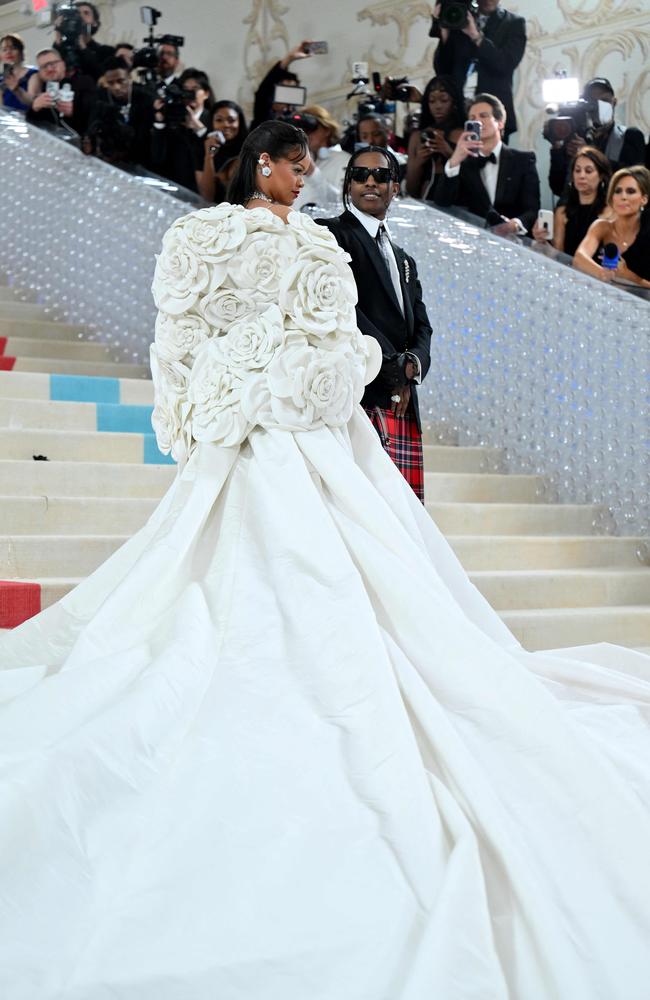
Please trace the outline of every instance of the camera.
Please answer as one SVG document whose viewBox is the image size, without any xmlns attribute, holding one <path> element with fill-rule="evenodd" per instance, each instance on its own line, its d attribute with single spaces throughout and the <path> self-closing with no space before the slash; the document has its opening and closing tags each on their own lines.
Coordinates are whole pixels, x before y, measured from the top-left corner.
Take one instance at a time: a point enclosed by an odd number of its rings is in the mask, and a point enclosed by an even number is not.
<svg viewBox="0 0 650 1000">
<path fill-rule="evenodd" d="M 593 140 L 594 130 L 600 126 L 598 101 L 578 100 L 550 108 L 550 116 L 544 124 L 543 137 L 552 143 L 566 142 L 574 134 L 589 142 Z"/>
<path fill-rule="evenodd" d="M 446 28 L 452 30 L 465 28 L 468 23 L 470 13 L 476 18 L 479 13 L 479 8 L 477 0 L 442 0 L 439 22 L 440 27 Z"/>
<path fill-rule="evenodd" d="M 86 34 L 90 36 L 93 32 L 92 27 L 84 22 L 78 9 L 74 3 L 64 2 L 55 5 L 52 11 L 52 22 L 59 34 L 60 40 L 58 47 L 68 68 L 79 67 L 79 39 L 81 35 Z"/>
<path fill-rule="evenodd" d="M 188 103 L 193 97 L 192 92 L 184 90 L 175 82 L 159 87 L 156 95 L 163 100 L 163 107 L 160 109 L 166 125 L 172 130 L 184 126 L 186 120 Z"/>
<path fill-rule="evenodd" d="M 409 78 L 405 76 L 400 78 L 387 77 L 385 82 L 384 89 L 386 99 L 390 101 L 398 101 L 406 103 L 410 102 L 410 93 Z"/>
<path fill-rule="evenodd" d="M 161 12 L 150 6 L 141 6 L 140 11 L 141 20 L 149 29 L 149 33 L 143 40 L 144 46 L 134 52 L 133 69 L 143 69 L 146 83 L 152 84 L 155 79 L 158 62 L 158 45 L 167 44 L 180 48 L 184 45 L 186 39 L 182 36 L 167 34 L 160 36 L 154 36 L 154 30 L 161 16 Z"/>
</svg>

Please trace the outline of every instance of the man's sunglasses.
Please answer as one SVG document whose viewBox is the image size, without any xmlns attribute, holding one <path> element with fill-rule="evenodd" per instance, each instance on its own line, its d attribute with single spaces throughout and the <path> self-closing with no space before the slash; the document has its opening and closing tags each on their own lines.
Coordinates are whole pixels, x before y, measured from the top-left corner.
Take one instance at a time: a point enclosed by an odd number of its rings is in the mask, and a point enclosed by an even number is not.
<svg viewBox="0 0 650 1000">
<path fill-rule="evenodd" d="M 354 166 L 351 170 L 351 178 L 354 182 L 361 183 L 365 183 L 371 174 L 377 184 L 385 184 L 390 182 L 392 177 L 390 168 L 383 167 L 371 168 Z"/>
</svg>

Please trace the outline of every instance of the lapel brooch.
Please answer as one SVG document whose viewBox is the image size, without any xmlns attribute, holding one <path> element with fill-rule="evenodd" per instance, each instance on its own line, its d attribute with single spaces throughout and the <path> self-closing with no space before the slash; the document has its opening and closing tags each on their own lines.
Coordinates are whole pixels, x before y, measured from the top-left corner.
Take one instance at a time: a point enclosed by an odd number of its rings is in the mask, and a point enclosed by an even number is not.
<svg viewBox="0 0 650 1000">
<path fill-rule="evenodd" d="M 409 284 L 410 278 L 410 267 L 408 259 L 404 258 L 404 271 L 405 283 Z"/>
</svg>

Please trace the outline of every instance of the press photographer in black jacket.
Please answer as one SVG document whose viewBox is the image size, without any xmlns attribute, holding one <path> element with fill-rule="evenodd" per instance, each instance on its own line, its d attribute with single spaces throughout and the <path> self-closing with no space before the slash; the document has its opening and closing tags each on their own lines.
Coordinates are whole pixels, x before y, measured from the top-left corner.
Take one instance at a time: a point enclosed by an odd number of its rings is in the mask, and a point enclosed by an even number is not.
<svg viewBox="0 0 650 1000">
<path fill-rule="evenodd" d="M 434 68 L 437 74 L 451 76 L 460 90 L 464 89 L 473 66 L 477 74 L 475 93 L 490 93 L 499 98 L 505 107 L 507 116 L 503 140 L 518 130 L 513 98 L 513 76 L 524 55 L 526 44 L 526 23 L 524 18 L 507 11 L 499 6 L 499 0 L 478 0 L 478 17 L 469 12 L 466 27 L 451 30 L 440 25 L 441 3 L 436 3 L 430 36 L 440 39 L 434 55 Z"/>
</svg>

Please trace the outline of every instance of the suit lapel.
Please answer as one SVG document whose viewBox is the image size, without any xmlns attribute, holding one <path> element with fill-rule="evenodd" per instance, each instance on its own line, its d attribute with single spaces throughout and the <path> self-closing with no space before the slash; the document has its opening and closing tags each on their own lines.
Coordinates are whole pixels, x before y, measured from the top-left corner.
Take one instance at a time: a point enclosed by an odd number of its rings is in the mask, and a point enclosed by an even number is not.
<svg viewBox="0 0 650 1000">
<path fill-rule="evenodd" d="M 400 314 L 401 312 L 387 267 L 375 242 L 365 228 L 351 212 L 346 211 L 341 218 L 348 224 L 353 226 L 354 230 L 365 249 L 374 268 L 380 285 L 385 291 Z"/>
</svg>

